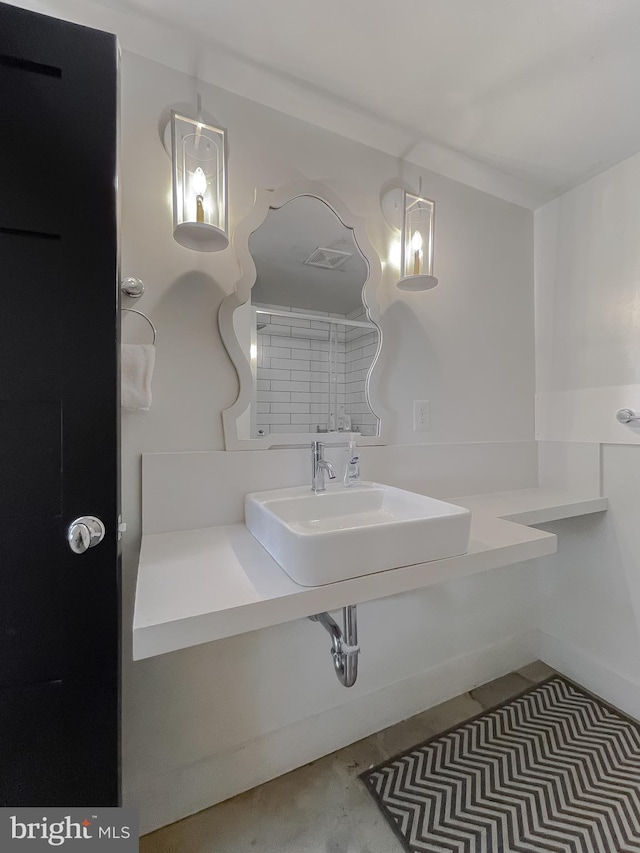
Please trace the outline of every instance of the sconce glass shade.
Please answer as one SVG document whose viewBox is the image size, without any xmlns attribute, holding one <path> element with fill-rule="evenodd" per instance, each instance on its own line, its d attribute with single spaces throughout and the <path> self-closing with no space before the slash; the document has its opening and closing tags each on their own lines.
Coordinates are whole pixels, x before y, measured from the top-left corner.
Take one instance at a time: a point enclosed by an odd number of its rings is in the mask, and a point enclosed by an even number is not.
<svg viewBox="0 0 640 853">
<path fill-rule="evenodd" d="M 435 202 L 403 190 L 403 212 L 401 246 L 401 276 L 397 284 L 399 289 L 410 291 L 425 291 L 438 285 L 438 280 L 433 274 L 434 232 Z"/>
<path fill-rule="evenodd" d="M 173 189 L 173 217 L 174 239 L 182 245 L 190 249 L 210 252 L 224 249 L 229 246 L 227 216 L 226 131 L 171 111 L 171 146 Z"/>
</svg>

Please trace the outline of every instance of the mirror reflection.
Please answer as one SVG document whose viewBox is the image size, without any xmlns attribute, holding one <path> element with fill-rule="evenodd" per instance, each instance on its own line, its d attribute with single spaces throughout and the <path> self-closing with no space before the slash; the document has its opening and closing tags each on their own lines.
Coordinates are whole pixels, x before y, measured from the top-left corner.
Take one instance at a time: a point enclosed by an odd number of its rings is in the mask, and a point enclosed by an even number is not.
<svg viewBox="0 0 640 853">
<path fill-rule="evenodd" d="M 361 296 L 368 273 L 368 264 L 355 242 L 352 230 L 346 227 L 326 203 L 312 196 L 301 196 L 276 209 L 271 208 L 263 224 L 250 236 L 249 247 L 257 272 L 251 299 L 250 358 L 254 382 L 250 430 L 252 439 L 270 435 L 350 431 L 370 436 L 378 434 L 378 420 L 368 402 L 368 375 L 378 349 L 379 330 L 369 319 Z"/>
</svg>

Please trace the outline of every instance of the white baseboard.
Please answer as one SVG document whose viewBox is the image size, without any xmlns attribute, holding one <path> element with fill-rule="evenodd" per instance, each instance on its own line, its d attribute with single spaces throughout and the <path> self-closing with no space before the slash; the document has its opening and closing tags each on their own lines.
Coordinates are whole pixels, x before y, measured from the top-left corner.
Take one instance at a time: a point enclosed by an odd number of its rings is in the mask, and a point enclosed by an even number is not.
<svg viewBox="0 0 640 853">
<path fill-rule="evenodd" d="M 531 662 L 536 658 L 537 632 L 532 632 L 511 637 L 491 646 L 469 652 L 370 694 L 359 696 L 331 709 L 260 737 L 228 752 L 210 756 L 170 774 L 154 775 L 133 780 L 125 794 L 125 803 L 140 810 L 140 830 L 143 834 L 178 820 L 245 791 L 350 744 Z"/>
<path fill-rule="evenodd" d="M 632 676 L 615 671 L 610 665 L 566 641 L 544 632 L 538 632 L 537 647 L 537 657 L 558 671 L 635 719 L 640 720 L 640 683 Z"/>
</svg>

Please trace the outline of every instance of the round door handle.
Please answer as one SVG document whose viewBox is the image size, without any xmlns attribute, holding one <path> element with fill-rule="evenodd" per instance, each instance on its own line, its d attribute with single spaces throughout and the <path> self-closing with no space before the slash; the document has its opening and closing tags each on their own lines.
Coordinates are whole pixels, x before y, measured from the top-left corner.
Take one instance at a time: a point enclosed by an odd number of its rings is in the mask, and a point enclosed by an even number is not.
<svg viewBox="0 0 640 853">
<path fill-rule="evenodd" d="M 105 528 L 103 523 L 97 518 L 90 516 L 84 516 L 78 518 L 71 523 L 68 529 L 67 535 L 67 539 L 69 546 L 74 553 L 81 554 L 100 543 L 104 537 L 105 533 Z"/>
</svg>

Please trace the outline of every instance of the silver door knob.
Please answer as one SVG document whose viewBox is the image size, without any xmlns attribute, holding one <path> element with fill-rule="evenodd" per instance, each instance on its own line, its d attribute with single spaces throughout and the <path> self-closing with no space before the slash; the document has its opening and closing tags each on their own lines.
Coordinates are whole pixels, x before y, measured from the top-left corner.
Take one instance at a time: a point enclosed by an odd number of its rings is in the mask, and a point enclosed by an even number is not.
<svg viewBox="0 0 640 853">
<path fill-rule="evenodd" d="M 105 528 L 103 523 L 97 518 L 90 516 L 84 516 L 78 518 L 71 523 L 68 529 L 67 538 L 69 546 L 74 553 L 81 554 L 100 543 L 104 537 L 105 533 Z"/>
</svg>

